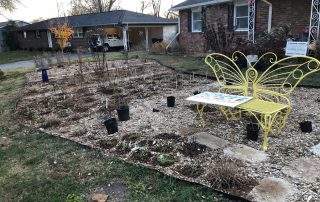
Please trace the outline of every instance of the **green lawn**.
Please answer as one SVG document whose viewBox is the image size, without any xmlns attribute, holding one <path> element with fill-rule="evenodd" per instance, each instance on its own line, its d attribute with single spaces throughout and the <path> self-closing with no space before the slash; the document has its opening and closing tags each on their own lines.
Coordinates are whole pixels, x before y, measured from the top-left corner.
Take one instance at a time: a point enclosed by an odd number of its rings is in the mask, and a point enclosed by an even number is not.
<svg viewBox="0 0 320 202">
<path fill-rule="evenodd" d="M 7 52 L 4 52 L 0 53 L 0 64 L 10 63 L 15 62 L 26 60 L 32 60 L 34 56 L 35 56 L 40 53 L 36 51 L 11 51 Z"/>
<path fill-rule="evenodd" d="M 164 175 L 158 172 L 141 167 L 126 163 L 120 160 L 107 158 L 103 156 L 97 151 L 90 149 L 83 148 L 75 143 L 57 138 L 20 125 L 15 119 L 14 114 L 14 109 L 19 97 L 19 93 L 24 84 L 24 73 L 12 72 L 7 75 L 7 79 L 0 82 L 0 141 L 0 174 L 0 201 L 28 201 L 32 202 L 41 201 L 65 201 L 68 195 L 72 194 L 81 197 L 94 185 L 106 184 L 111 181 L 118 181 L 123 182 L 127 185 L 128 189 L 126 197 L 126 201 L 230 201 L 232 200 L 204 187 L 178 180 Z M 7 144 L 3 142 L 5 136 Z"/>
</svg>

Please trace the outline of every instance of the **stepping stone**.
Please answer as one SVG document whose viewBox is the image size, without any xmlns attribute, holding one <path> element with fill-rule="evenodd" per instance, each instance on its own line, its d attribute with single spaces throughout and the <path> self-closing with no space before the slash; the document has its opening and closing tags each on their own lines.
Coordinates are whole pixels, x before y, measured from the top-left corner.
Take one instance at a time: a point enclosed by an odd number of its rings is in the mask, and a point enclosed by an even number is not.
<svg viewBox="0 0 320 202">
<path fill-rule="evenodd" d="M 288 166 L 283 167 L 282 172 L 287 175 L 292 177 L 293 178 L 300 178 L 307 182 L 314 183 L 312 182 L 317 182 L 318 179 L 320 175 L 320 159 L 316 158 L 309 158 L 303 157 L 295 160 Z"/>
<path fill-rule="evenodd" d="M 320 144 L 319 144 L 317 145 L 316 145 L 312 147 L 311 147 L 310 151 L 315 154 L 315 155 L 320 156 Z"/>
<path fill-rule="evenodd" d="M 227 156 L 252 163 L 259 163 L 264 161 L 267 160 L 268 156 L 265 152 L 257 150 L 253 148 L 240 144 L 236 144 L 224 149 L 224 154 Z"/>
<path fill-rule="evenodd" d="M 193 138 L 195 138 L 195 141 L 200 144 L 204 145 L 214 150 L 221 148 L 222 149 L 226 147 L 230 144 L 228 141 L 223 139 L 209 134 L 204 132 L 202 132 L 194 135 L 189 138 L 189 140 Z"/>
<path fill-rule="evenodd" d="M 249 193 L 247 198 L 251 200 L 251 201 L 268 202 L 277 202 L 281 201 L 282 202 L 286 201 L 290 201 L 290 196 L 293 196 L 297 191 L 296 187 L 288 182 L 282 179 L 278 178 L 264 178 L 261 182 L 260 184 L 253 188 L 251 192 Z"/>
</svg>

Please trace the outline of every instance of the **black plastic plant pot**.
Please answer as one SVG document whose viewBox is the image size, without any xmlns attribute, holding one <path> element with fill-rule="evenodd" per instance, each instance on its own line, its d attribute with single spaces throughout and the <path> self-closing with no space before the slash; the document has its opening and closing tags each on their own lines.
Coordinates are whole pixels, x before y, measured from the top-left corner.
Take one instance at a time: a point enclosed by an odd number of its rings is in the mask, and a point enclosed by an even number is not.
<svg viewBox="0 0 320 202">
<path fill-rule="evenodd" d="M 312 132 L 312 122 L 310 121 L 302 121 L 304 122 L 300 122 L 299 124 L 302 132 L 308 133 Z"/>
<path fill-rule="evenodd" d="M 104 123 L 107 129 L 108 133 L 109 134 L 113 134 L 117 132 L 118 132 L 118 126 L 116 118 L 111 118 L 107 120 L 104 122 Z"/>
<path fill-rule="evenodd" d="M 194 95 L 200 94 L 202 92 L 198 91 L 194 91 L 193 94 Z"/>
<path fill-rule="evenodd" d="M 174 96 L 170 96 L 168 97 L 167 98 L 167 107 L 174 107 L 175 105 L 175 97 Z"/>
<path fill-rule="evenodd" d="M 247 138 L 253 141 L 257 141 L 258 140 L 258 136 L 260 128 L 258 124 L 256 123 L 249 123 L 249 125 L 248 123 L 246 127 L 247 133 Z"/>
<path fill-rule="evenodd" d="M 129 112 L 129 106 L 127 105 L 121 105 L 117 108 L 118 120 L 121 121 L 126 121 L 130 119 Z"/>
</svg>

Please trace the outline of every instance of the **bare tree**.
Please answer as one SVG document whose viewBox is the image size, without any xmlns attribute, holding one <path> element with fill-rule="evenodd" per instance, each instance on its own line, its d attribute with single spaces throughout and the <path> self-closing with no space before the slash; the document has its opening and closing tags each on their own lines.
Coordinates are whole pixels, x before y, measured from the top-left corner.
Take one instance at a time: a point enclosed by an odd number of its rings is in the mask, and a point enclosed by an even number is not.
<svg viewBox="0 0 320 202">
<path fill-rule="evenodd" d="M 151 2 L 153 10 L 153 15 L 158 17 L 160 16 L 161 4 L 161 0 L 151 0 Z"/>
<path fill-rule="evenodd" d="M 18 0 L 0 0 L 0 13 L 2 13 L 4 11 L 11 11 L 11 12 L 15 10 L 16 8 L 16 4 L 20 4 L 22 3 Z"/>
<path fill-rule="evenodd" d="M 152 4 L 150 2 L 145 0 L 141 0 L 140 3 L 140 9 L 141 13 L 145 13 L 143 12 Z"/>
<path fill-rule="evenodd" d="M 114 10 L 119 8 L 119 0 L 71 0 L 70 3 L 71 8 L 69 12 L 69 15 L 77 15 L 89 13 L 96 13 L 109 11 Z"/>
</svg>

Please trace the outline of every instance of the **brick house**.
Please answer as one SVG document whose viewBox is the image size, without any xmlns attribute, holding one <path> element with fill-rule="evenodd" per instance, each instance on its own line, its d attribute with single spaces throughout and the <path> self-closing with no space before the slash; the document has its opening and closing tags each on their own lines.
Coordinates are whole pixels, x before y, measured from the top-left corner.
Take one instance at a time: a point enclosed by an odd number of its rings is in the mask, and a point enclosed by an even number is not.
<svg viewBox="0 0 320 202">
<path fill-rule="evenodd" d="M 74 33 L 71 39 L 69 40 L 72 48 L 88 48 L 89 44 L 88 40 L 87 33 L 98 28 L 104 30 L 105 34 L 115 34 L 123 38 L 124 36 L 135 46 L 143 47 L 148 50 L 151 47 L 153 39 L 161 39 L 171 41 L 176 34 L 177 30 L 177 20 L 171 19 L 167 19 L 144 14 L 125 10 L 116 10 L 108 12 L 86 14 L 66 17 L 70 27 L 74 29 Z M 57 49 L 58 47 L 56 39 L 50 31 L 50 24 L 60 21 L 60 22 L 66 20 L 63 18 L 55 18 L 31 24 L 17 29 L 18 35 L 18 39 L 21 49 L 40 49 L 44 50 L 51 49 Z"/>
<path fill-rule="evenodd" d="M 245 38 L 254 41 L 258 34 L 266 31 L 269 32 L 274 27 L 284 24 L 290 24 L 292 29 L 292 34 L 298 41 L 307 41 L 311 42 L 317 38 L 319 31 L 319 2 L 315 0 L 230 0 L 187 0 L 172 7 L 171 11 L 179 11 L 180 22 L 179 26 L 180 33 L 178 37 L 180 44 L 186 51 L 193 52 L 204 52 L 206 48 L 205 43 L 204 30 L 210 25 L 218 20 L 222 21 L 227 27 L 235 30 L 235 36 Z M 316 17 L 310 19 L 311 13 L 315 14 Z M 312 33 L 308 30 L 314 30 Z"/>
</svg>

